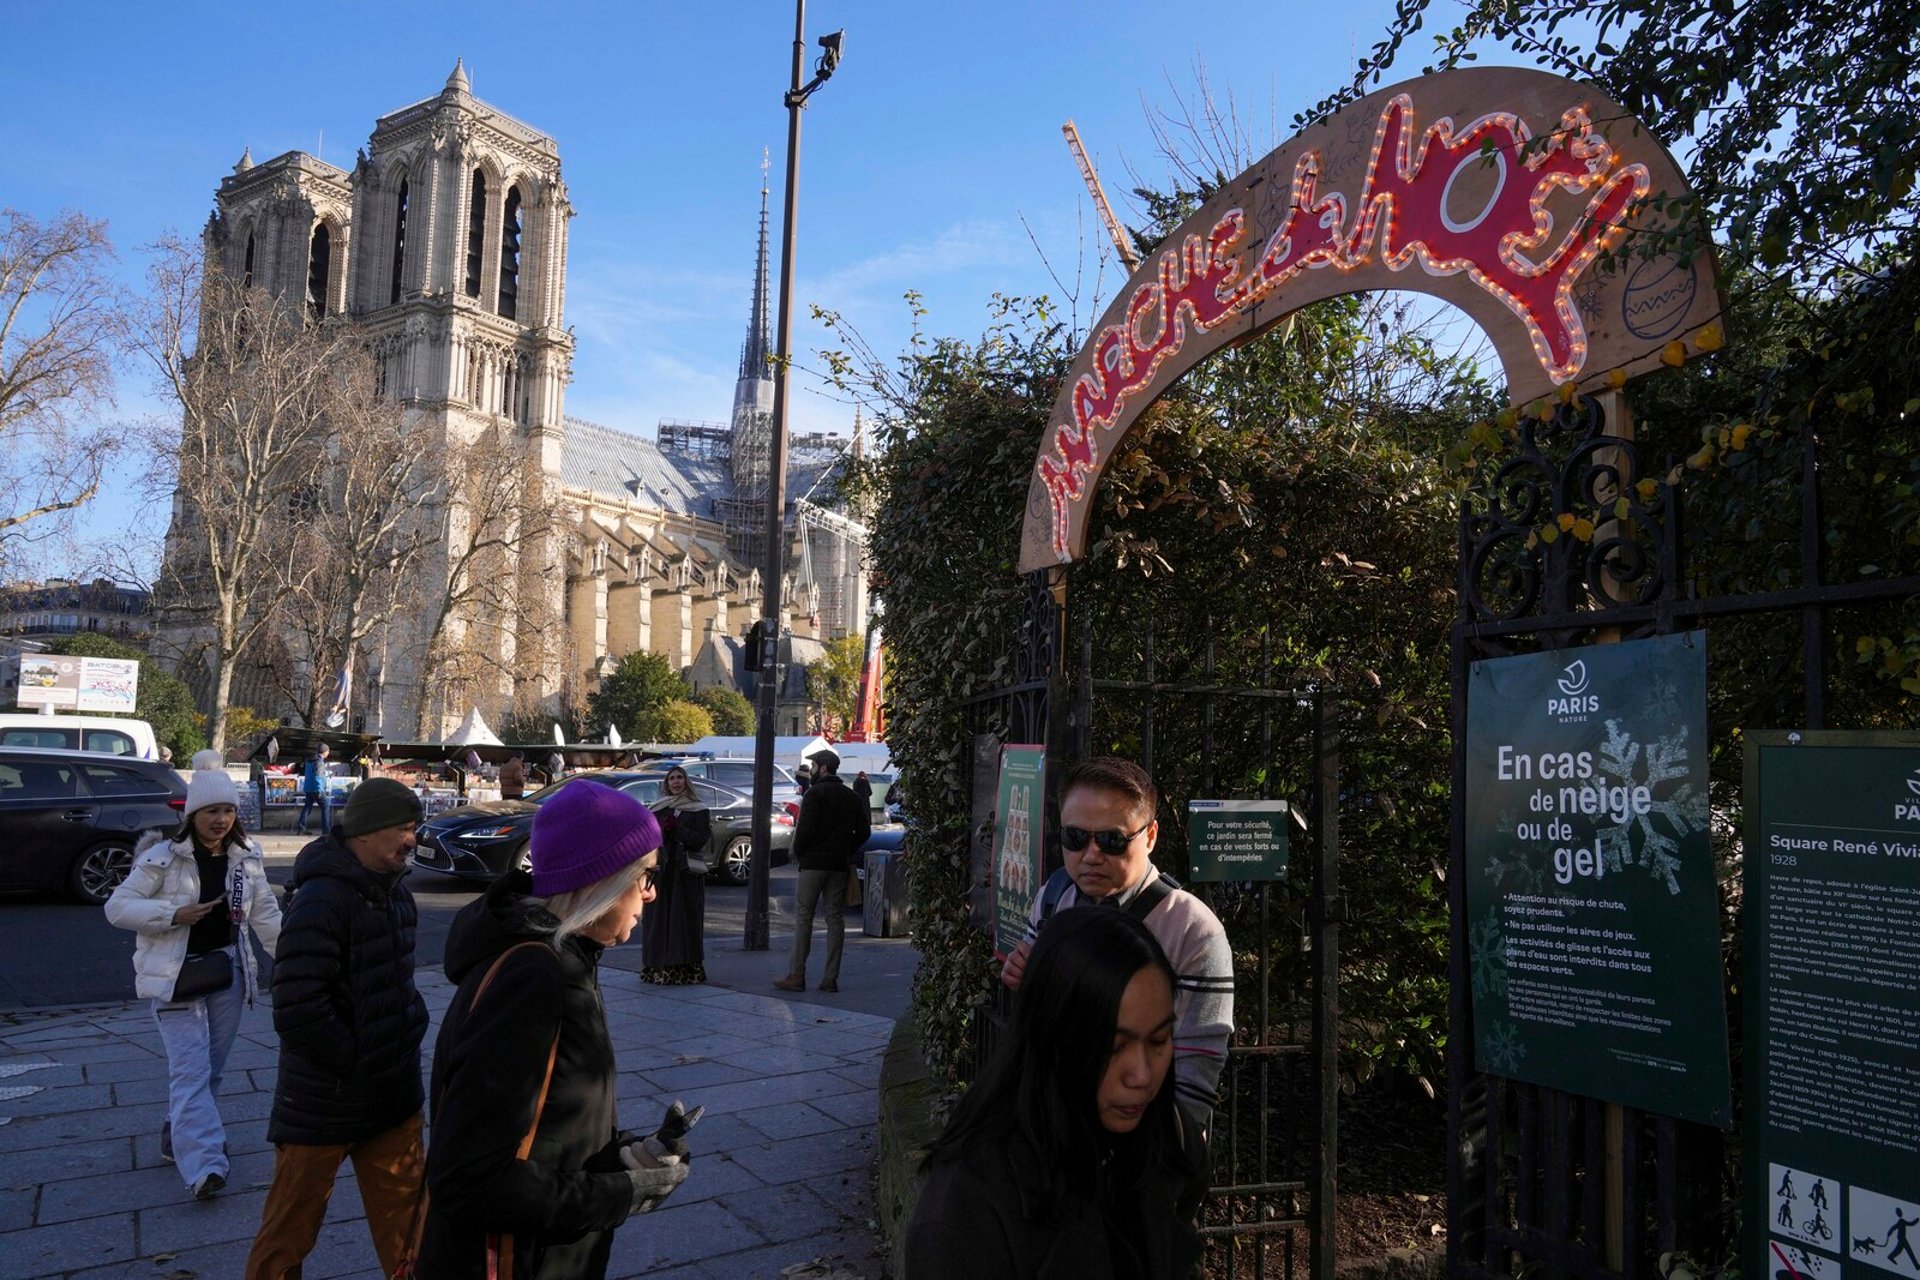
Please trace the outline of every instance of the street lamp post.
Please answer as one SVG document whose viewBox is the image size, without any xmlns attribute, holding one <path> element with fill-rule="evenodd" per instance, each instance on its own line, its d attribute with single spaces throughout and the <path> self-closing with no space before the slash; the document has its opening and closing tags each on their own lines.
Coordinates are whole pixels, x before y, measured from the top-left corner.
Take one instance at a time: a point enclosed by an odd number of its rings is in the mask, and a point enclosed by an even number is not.
<svg viewBox="0 0 1920 1280">
<path fill-rule="evenodd" d="M 792 287 L 794 274 L 801 113 L 809 97 L 833 75 L 841 57 L 843 31 L 820 38 L 821 53 L 812 79 L 803 84 L 806 57 L 805 0 L 797 0 L 791 86 L 784 99 L 789 115 L 775 366 L 775 389 L 770 441 L 763 582 L 764 596 L 762 619 L 753 794 L 752 846 L 742 949 L 751 951 L 769 949 L 769 883 L 775 720 L 780 674 L 778 652 L 785 552 L 786 462 L 790 389 Z"/>
</svg>

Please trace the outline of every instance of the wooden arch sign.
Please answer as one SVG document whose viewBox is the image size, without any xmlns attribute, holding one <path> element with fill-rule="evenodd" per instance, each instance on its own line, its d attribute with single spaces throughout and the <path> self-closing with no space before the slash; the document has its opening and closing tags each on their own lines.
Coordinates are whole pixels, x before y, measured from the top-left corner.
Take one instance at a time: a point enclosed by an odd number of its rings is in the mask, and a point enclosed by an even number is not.
<svg viewBox="0 0 1920 1280">
<path fill-rule="evenodd" d="M 1488 333 L 1517 404 L 1570 384 L 1588 389 L 1617 369 L 1628 375 L 1654 366 L 1671 347 L 1688 354 L 1721 318 L 1722 304 L 1710 255 L 1629 260 L 1614 270 L 1595 263 L 1634 232 L 1661 225 L 1647 197 L 1686 198 L 1689 187 L 1670 155 L 1634 117 L 1591 87 L 1527 68 L 1477 68 L 1452 71 L 1379 90 L 1303 132 L 1227 184 L 1138 268 L 1106 311 L 1069 371 L 1033 469 L 1023 527 L 1021 572 L 1072 562 L 1081 556 L 1100 474 L 1141 413 L 1191 367 L 1225 346 L 1250 338 L 1308 303 L 1352 292 L 1397 289 L 1428 293 L 1460 307 Z"/>
</svg>

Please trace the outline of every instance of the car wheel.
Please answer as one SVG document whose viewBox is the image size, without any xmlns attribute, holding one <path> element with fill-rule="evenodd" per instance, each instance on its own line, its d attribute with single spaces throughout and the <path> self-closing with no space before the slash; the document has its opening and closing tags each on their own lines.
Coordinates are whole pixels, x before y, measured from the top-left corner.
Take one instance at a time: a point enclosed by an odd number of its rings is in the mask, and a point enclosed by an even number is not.
<svg viewBox="0 0 1920 1280">
<path fill-rule="evenodd" d="M 94 905 L 102 905 L 126 878 L 134 861 L 134 846 L 128 841 L 112 840 L 92 847 L 75 860 L 69 873 L 69 887 L 77 898 Z"/>
<path fill-rule="evenodd" d="M 738 886 L 745 886 L 749 881 L 752 850 L 751 835 L 741 834 L 734 837 L 726 846 L 721 866 L 722 875 L 726 882 Z"/>
<path fill-rule="evenodd" d="M 514 857 L 512 864 L 513 869 L 523 872 L 531 872 L 532 866 L 529 840 L 528 844 L 522 846 Z"/>
</svg>

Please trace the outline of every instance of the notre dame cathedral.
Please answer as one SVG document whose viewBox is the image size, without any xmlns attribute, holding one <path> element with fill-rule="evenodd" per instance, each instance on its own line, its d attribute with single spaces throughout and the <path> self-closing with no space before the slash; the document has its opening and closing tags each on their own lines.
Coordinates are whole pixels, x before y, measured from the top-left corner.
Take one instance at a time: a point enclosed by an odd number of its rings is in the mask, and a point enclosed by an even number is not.
<svg viewBox="0 0 1920 1280">
<path fill-rule="evenodd" d="M 423 669 L 421 619 L 399 609 L 353 655 L 349 711 L 365 731 L 396 739 L 442 736 L 475 707 L 496 726 L 506 714 L 551 711 L 592 691 L 624 655 L 640 649 L 661 653 L 699 689 L 720 685 L 755 692 L 744 662 L 744 634 L 759 615 L 772 403 L 765 176 L 751 308 L 729 421 L 662 421 L 653 439 L 565 416 L 574 342 L 564 320 L 570 204 L 556 140 L 475 97 L 459 63 L 439 94 L 380 117 L 350 173 L 301 151 L 254 163 L 248 154 L 219 185 L 207 234 L 208 259 L 272 294 L 348 320 L 359 328 L 424 450 L 492 430 L 524 451 L 526 483 L 546 485 L 556 541 L 522 539 L 517 554 L 541 562 L 492 565 L 523 625 L 480 627 L 474 617 L 455 619 L 455 643 L 489 647 L 480 677 L 443 681 Z M 826 641 L 866 630 L 866 527 L 837 495 L 836 478 L 863 447 L 857 419 L 851 436 L 795 435 L 790 442 L 782 658 L 778 729 L 785 734 L 814 728 L 802 674 Z M 155 646 L 191 677 L 205 622 L 192 600 L 157 601 Z M 256 654 L 238 669 L 231 701 L 272 717 L 290 713 L 284 670 L 269 681 Z M 455 570 L 450 548 L 418 561 L 423 596 Z M 334 680 L 334 672 L 304 672 L 307 687 Z M 170 536 L 167 556 L 190 555 Z M 556 643 L 528 643 L 529 627 Z"/>
</svg>

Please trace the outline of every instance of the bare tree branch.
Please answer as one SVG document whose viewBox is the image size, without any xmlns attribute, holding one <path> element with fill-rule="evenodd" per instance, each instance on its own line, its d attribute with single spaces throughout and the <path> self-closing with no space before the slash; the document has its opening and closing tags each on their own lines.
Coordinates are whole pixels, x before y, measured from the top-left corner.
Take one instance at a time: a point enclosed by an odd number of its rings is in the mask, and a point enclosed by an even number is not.
<svg viewBox="0 0 1920 1280">
<path fill-rule="evenodd" d="M 60 517 L 84 505 L 97 494 L 102 470 L 117 441 L 99 421 L 112 404 L 112 364 L 120 343 L 124 300 L 106 273 L 113 254 L 104 223 L 69 211 L 44 224 L 14 209 L 0 209 L 0 456 L 0 558 L 12 544 L 56 534 L 66 524 Z"/>
<path fill-rule="evenodd" d="M 212 690 L 209 738 L 222 748 L 236 662 L 272 622 L 286 596 L 304 590 L 318 568 L 302 551 L 298 530 L 325 467 L 332 420 L 342 403 L 343 370 L 359 349 L 350 328 L 335 322 L 309 323 L 299 309 L 232 278 L 194 247 L 176 239 L 157 245 L 149 295 L 132 325 L 132 345 L 151 367 L 158 388 L 180 412 L 177 429 L 159 425 L 144 440 L 153 476 L 172 478 L 173 513 L 156 601 L 156 630 L 196 636 Z"/>
</svg>

